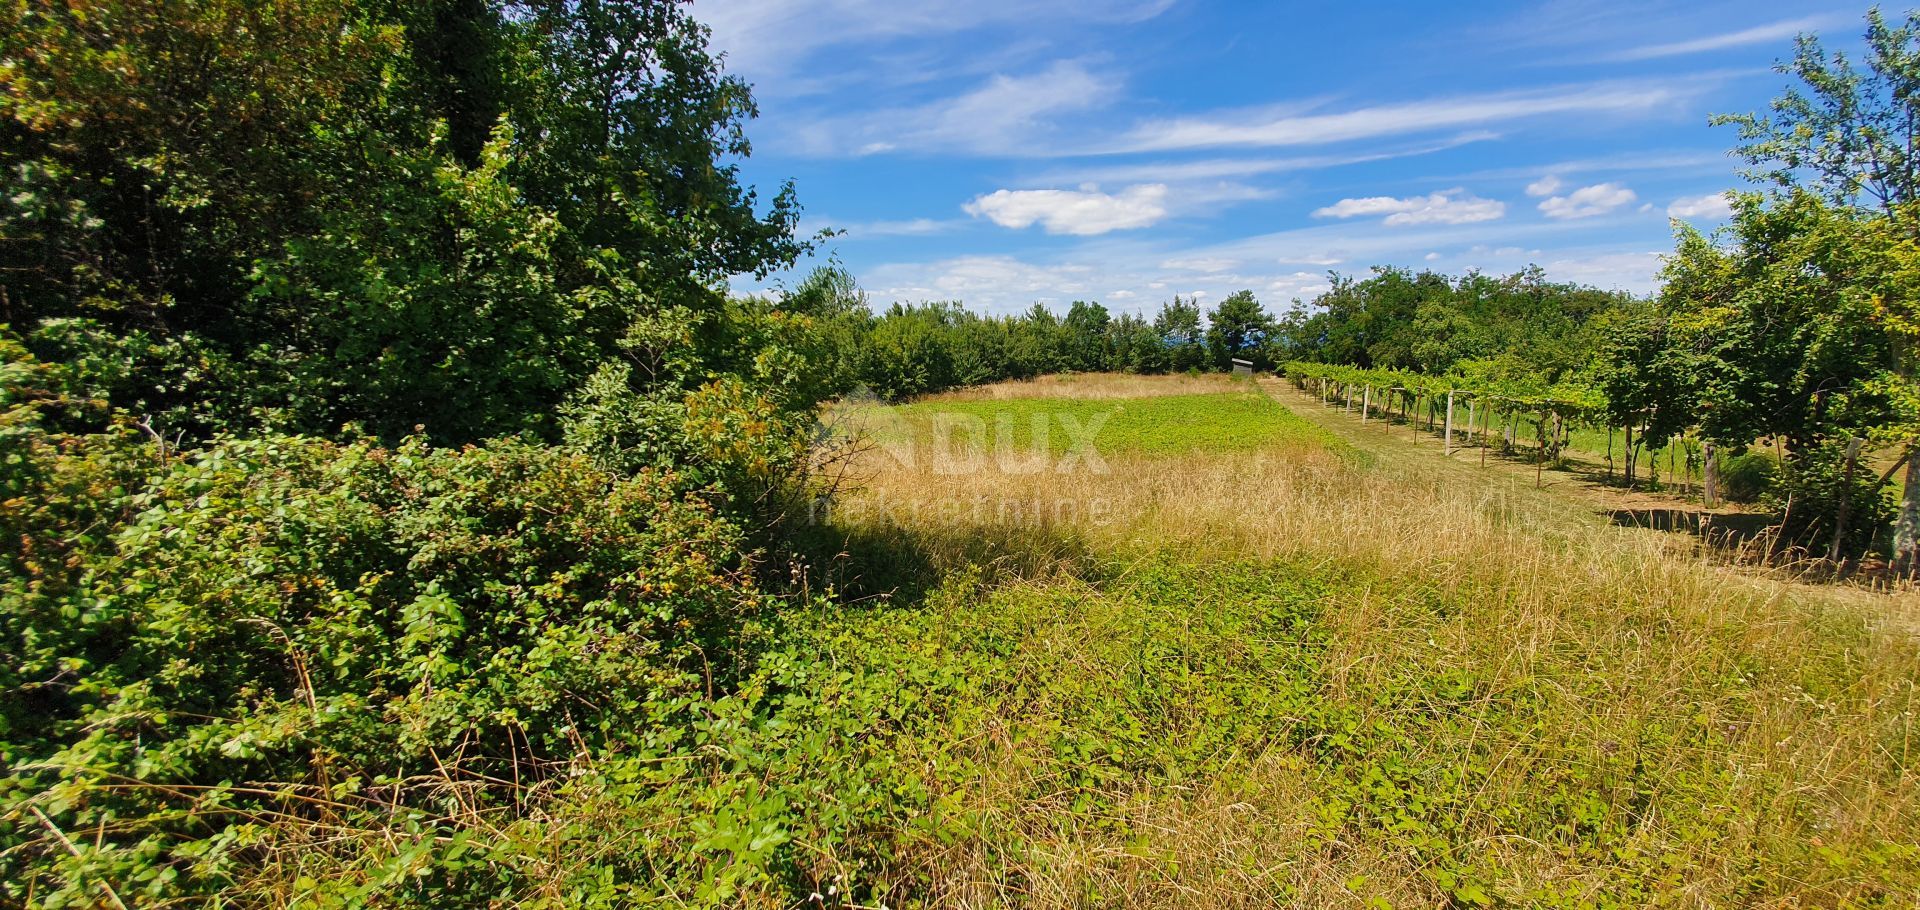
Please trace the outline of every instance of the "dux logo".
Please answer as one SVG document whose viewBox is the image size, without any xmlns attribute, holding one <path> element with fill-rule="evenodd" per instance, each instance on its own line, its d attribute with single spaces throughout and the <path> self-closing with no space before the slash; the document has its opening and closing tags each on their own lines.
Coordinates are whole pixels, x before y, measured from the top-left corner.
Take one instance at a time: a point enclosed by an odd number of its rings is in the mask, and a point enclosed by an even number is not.
<svg viewBox="0 0 1920 910">
<path fill-rule="evenodd" d="M 917 468 L 924 462 L 937 475 L 965 475 L 993 469 L 1006 474 L 1073 473 L 1107 474 L 1110 468 L 1098 451 L 1097 437 L 1112 415 L 1103 412 L 1084 418 L 1068 413 L 1035 413 L 1022 422 L 1010 414 L 1000 414 L 991 422 L 979 416 L 960 412 L 937 412 L 930 417 L 931 437 L 918 444 L 913 433 L 880 433 L 879 447 L 904 467 Z"/>
</svg>

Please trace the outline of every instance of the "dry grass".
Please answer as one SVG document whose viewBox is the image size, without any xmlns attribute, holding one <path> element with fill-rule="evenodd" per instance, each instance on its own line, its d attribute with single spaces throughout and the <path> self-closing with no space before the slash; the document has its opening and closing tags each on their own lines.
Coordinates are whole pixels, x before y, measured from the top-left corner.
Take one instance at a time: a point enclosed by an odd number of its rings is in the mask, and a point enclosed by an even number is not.
<svg viewBox="0 0 1920 910">
<path fill-rule="evenodd" d="M 1103 399 L 1134 398 L 1218 393 L 1247 387 L 1222 374 L 1159 376 L 1101 373 L 1097 374 L 1061 374 L 1038 377 L 1032 380 L 1005 382 L 967 388 L 925 397 L 920 402 L 999 400 L 1043 398 Z"/>
<path fill-rule="evenodd" d="M 1912 628 L 1920 597 L 1827 590 L 1704 561 L 1688 537 L 1617 527 L 1567 501 L 1495 476 L 1465 477 L 1449 463 L 1357 466 L 1307 442 L 1231 458 L 1202 454 L 1109 459 L 1110 472 L 939 475 L 876 461 L 845 514 L 915 539 L 937 566 L 996 565 L 1005 583 L 1046 585 L 1085 562 L 1122 563 L 1144 552 L 1175 552 L 1194 562 L 1260 559 L 1346 572 L 1371 580 L 1327 612 L 1333 671 L 1324 697 L 1364 701 L 1408 674 L 1470 669 L 1487 681 L 1481 699 L 1545 705 L 1556 721 L 1549 729 L 1512 729 L 1491 721 L 1424 745 L 1423 760 L 1485 761 L 1491 769 L 1462 800 L 1461 837 L 1500 871 L 1503 892 L 1598 895 L 1622 874 L 1606 857 L 1579 856 L 1515 833 L 1507 820 L 1577 773 L 1614 766 L 1631 752 L 1656 804 L 1644 829 L 1621 835 L 1637 850 L 1682 857 L 1683 880 L 1660 889 L 1658 905 L 1843 906 L 1889 886 L 1895 902 L 1917 899 L 1910 855 L 1887 869 L 1820 860 L 1881 855 L 1920 831 L 1920 779 L 1913 771 L 1918 662 Z M 1318 783 L 1293 754 L 1247 755 L 1229 776 L 1206 786 L 1139 790 L 1123 797 L 1110 825 L 1068 822 L 1056 800 L 1034 799 L 1015 731 L 1003 729 L 969 800 L 994 828 L 1027 844 L 1019 894 L 1005 892 L 1004 855 L 962 848 L 941 853 L 943 899 L 952 905 L 1203 907 L 1269 905 L 1284 895 L 1307 906 L 1420 905 L 1440 899 L 1408 845 L 1371 831 L 1310 848 L 1302 835 Z M 970 396 L 1191 394 L 1195 379 L 1081 377 L 972 390 Z M 1034 647 L 1059 654 L 1059 672 L 1071 672 L 1081 628 L 1070 623 Z M 1703 819 L 1698 835 L 1661 816 L 1662 800 Z M 1658 733 L 1690 723 L 1712 733 L 1692 740 Z M 1626 785 L 1606 790 L 1619 812 L 1636 796 Z M 1744 883 L 1763 867 L 1766 885 Z"/>
</svg>

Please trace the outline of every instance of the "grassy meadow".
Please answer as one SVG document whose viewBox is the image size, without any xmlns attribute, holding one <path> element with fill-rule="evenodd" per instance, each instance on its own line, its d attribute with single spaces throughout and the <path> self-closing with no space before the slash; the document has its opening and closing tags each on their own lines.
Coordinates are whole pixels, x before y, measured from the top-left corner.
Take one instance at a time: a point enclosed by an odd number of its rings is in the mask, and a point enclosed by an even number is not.
<svg viewBox="0 0 1920 910">
<path fill-rule="evenodd" d="M 1065 455 L 1084 438 L 1092 441 L 1102 455 L 1174 455 L 1199 451 L 1248 452 L 1309 442 L 1331 450 L 1342 446 L 1332 435 L 1301 419 L 1266 395 L 1244 387 L 1195 394 L 1191 393 L 1122 398 L 1023 397 L 940 399 L 890 408 L 875 428 L 885 428 L 876 441 L 917 444 L 944 443 L 951 452 L 964 449 L 985 455 L 1002 448 L 1018 454 Z"/>
<path fill-rule="evenodd" d="M 1686 537 L 1613 527 L 1580 504 L 1404 447 L 1358 457 L 1331 415 L 1296 414 L 1248 384 L 1124 397 L 1083 376 L 1068 398 L 986 392 L 902 406 L 884 424 L 893 432 L 928 432 L 941 412 L 1021 427 L 1033 416 L 1112 414 L 1094 440 L 1105 469 L 1001 470 L 989 458 L 965 473 L 871 449 L 826 532 L 868 575 L 825 579 L 864 606 L 788 629 L 788 646 L 809 658 L 768 662 L 766 696 L 821 725 L 787 786 L 867 800 L 856 812 L 838 795 L 795 813 L 788 835 L 812 845 L 801 880 L 829 881 L 849 906 L 1248 906 L 1383 907 L 1910 906 L 1920 899 L 1920 792 L 1916 792 L 1914 600 L 1799 585 L 1705 562 Z M 809 786 L 818 765 L 859 779 Z M 1075 509 L 994 508 L 1008 503 L 1079 504 Z"/>
</svg>

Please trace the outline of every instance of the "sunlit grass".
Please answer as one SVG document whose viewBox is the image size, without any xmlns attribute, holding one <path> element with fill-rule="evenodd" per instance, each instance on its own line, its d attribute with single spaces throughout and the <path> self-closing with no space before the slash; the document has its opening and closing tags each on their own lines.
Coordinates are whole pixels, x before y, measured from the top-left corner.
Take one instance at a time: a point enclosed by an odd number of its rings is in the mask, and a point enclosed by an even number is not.
<svg viewBox="0 0 1920 910">
<path fill-rule="evenodd" d="M 1920 779 L 1913 773 L 1916 697 L 1915 600 L 1792 584 L 1703 561 L 1689 538 L 1620 528 L 1568 501 L 1492 474 L 1471 481 L 1410 459 L 1356 464 L 1315 424 L 1230 392 L 1210 404 L 1163 396 L 1164 412 L 1137 401 L 986 401 L 968 414 L 1113 413 L 1107 470 L 945 472 L 876 455 L 838 520 L 872 545 L 861 555 L 939 580 L 931 609 L 904 600 L 894 638 L 964 638 L 986 681 L 974 704 L 899 739 L 898 749 L 927 756 L 927 782 L 971 818 L 963 836 L 892 832 L 906 875 L 896 894 L 947 905 L 1116 906 L 1792 906 L 1909 905 L 1920 898 Z M 908 433 L 927 428 L 940 402 L 902 408 Z M 963 769 L 941 763 L 960 744 Z"/>
<path fill-rule="evenodd" d="M 914 440 L 986 452 L 1003 445 L 1019 452 L 1047 452 L 1059 456 L 1078 445 L 1091 445 L 1103 455 L 1164 455 L 1200 451 L 1241 453 L 1278 446 L 1300 444 L 1327 447 L 1343 445 L 1332 436 L 1300 418 L 1265 395 L 1241 385 L 1211 394 L 1089 399 L 1023 397 L 933 401 L 889 409 L 890 420 L 874 423 L 885 441 Z"/>
</svg>

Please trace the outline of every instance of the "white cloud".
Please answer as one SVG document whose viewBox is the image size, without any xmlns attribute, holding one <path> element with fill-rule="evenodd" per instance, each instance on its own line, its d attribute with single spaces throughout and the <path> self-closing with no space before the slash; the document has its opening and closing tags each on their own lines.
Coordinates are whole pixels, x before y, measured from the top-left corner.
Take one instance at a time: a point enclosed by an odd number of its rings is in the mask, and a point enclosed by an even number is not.
<svg viewBox="0 0 1920 910">
<path fill-rule="evenodd" d="M 1007 312 L 1037 301 L 1058 301 L 1091 294 L 1096 270 L 1081 264 L 1036 265 L 1008 256 L 962 256 L 925 264 L 908 263 L 877 266 L 860 277 L 876 300 L 958 300 L 989 311 Z"/>
<path fill-rule="evenodd" d="M 1666 208 L 1668 217 L 1679 219 L 1721 220 L 1731 215 L 1732 209 L 1730 197 L 1724 192 L 1703 195 L 1677 198 Z"/>
<path fill-rule="evenodd" d="M 1797 19 L 1781 21 L 1730 32 L 1682 41 L 1641 46 L 1611 55 L 1606 59 L 1620 61 L 1634 61 L 1698 53 L 1789 39 L 1802 32 L 1812 30 L 1839 20 L 1831 16 L 1813 16 Z"/>
<path fill-rule="evenodd" d="M 1433 250 L 1444 253 L 1438 264 L 1453 274 L 1474 265 L 1502 275 L 1537 261 L 1554 280 L 1582 281 L 1644 293 L 1656 288 L 1660 257 L 1644 245 L 1569 247 L 1555 241 L 1563 235 L 1584 236 L 1592 230 L 1586 222 L 1505 219 L 1465 225 L 1432 224 L 1388 229 L 1375 220 L 1326 223 L 1202 245 L 1181 245 L 1155 232 L 1085 239 L 1057 253 L 962 257 L 891 262 L 859 269 L 859 278 L 877 306 L 899 301 L 956 299 L 984 313 L 1020 312 L 1038 300 L 1058 310 L 1073 299 L 1101 300 L 1116 312 L 1150 313 L 1173 294 L 1201 289 L 1214 301 L 1241 289 L 1252 289 L 1270 309 L 1283 311 L 1290 296 L 1312 297 L 1325 287 L 1326 276 L 1320 268 L 1305 261 L 1335 250 L 1356 271 L 1375 264 L 1423 265 L 1422 258 Z M 1180 271 L 1175 264 L 1219 266 L 1227 262 L 1236 264 L 1220 271 Z"/>
<path fill-rule="evenodd" d="M 692 15 L 713 30 L 712 46 L 726 54 L 727 68 L 756 83 L 756 93 L 789 91 L 792 84 L 818 81 L 792 77 L 811 58 L 837 47 L 880 44 L 994 27 L 1028 29 L 1050 23 L 1089 25 L 1137 22 L 1156 16 L 1172 5 L 1172 0 L 1079 0 L 1069 3 L 1034 3 L 1023 0 L 918 0 L 909 4 L 884 0 L 695 0 Z M 925 70 L 927 61 L 915 59 L 916 69 Z"/>
<path fill-rule="evenodd" d="M 1434 262 L 1443 258 L 1441 254 L 1437 252 L 1429 252 L 1423 257 L 1426 262 Z"/>
<path fill-rule="evenodd" d="M 1039 222 L 1048 233 L 1086 236 L 1148 226 L 1167 216 L 1167 186 L 1163 184 L 1146 184 L 1127 188 L 1116 194 L 1106 194 L 1089 186 L 1080 190 L 999 190 L 976 198 L 962 207 L 971 215 L 986 218 L 1003 227 L 1022 229 Z"/>
<path fill-rule="evenodd" d="M 1636 201 L 1637 195 L 1631 190 L 1618 183 L 1609 182 L 1582 187 L 1564 196 L 1552 196 L 1539 203 L 1539 209 L 1548 217 L 1558 219 L 1579 219 L 1603 215 Z"/>
<path fill-rule="evenodd" d="M 1591 285 L 1606 289 L 1625 290 L 1634 293 L 1649 293 L 1658 286 L 1658 276 L 1666 254 L 1656 251 L 1640 252 L 1604 252 L 1582 257 L 1558 259 L 1544 263 L 1542 267 L 1553 280 Z"/>
<path fill-rule="evenodd" d="M 1550 195 L 1558 191 L 1565 185 L 1562 178 L 1554 174 L 1548 174 L 1527 185 L 1525 191 L 1527 195 L 1536 197 Z"/>
<path fill-rule="evenodd" d="M 946 232 L 957 226 L 955 221 L 924 218 L 901 220 L 882 220 L 837 225 L 849 238 L 905 236 L 927 236 Z"/>
<path fill-rule="evenodd" d="M 1270 312 L 1274 310 L 1274 305 L 1283 300 L 1308 299 L 1315 297 L 1331 289 L 1326 275 L 1322 273 L 1295 272 L 1290 274 L 1275 277 L 1264 284 L 1262 298 Z"/>
<path fill-rule="evenodd" d="M 989 155 L 1028 153 L 1051 132 L 1058 117 L 1105 106 L 1119 93 L 1119 79 L 1095 73 L 1078 61 L 1058 61 L 1042 71 L 1016 76 L 996 74 L 969 91 L 915 107 L 879 109 L 852 115 L 816 118 L 791 130 L 791 140 L 801 152 L 816 155 L 867 155 L 898 151 L 960 152 Z"/>
<path fill-rule="evenodd" d="M 1314 217 L 1347 218 L 1385 214 L 1384 224 L 1391 226 L 1430 224 L 1465 224 L 1500 219 L 1505 213 L 1505 203 L 1476 197 L 1456 187 L 1427 195 L 1402 198 L 1384 196 L 1343 199 L 1333 205 L 1314 210 Z"/>
<path fill-rule="evenodd" d="M 1050 182 L 1078 182 L 1089 181 L 1106 183 L 1153 182 L 1173 182 L 1255 176 L 1273 173 L 1325 169 L 1429 154 L 1498 138 L 1498 134 L 1485 131 L 1471 131 L 1441 141 L 1380 152 L 1357 152 L 1352 154 L 1261 158 L 1218 158 L 1189 161 L 1159 161 L 1134 164 L 1110 165 L 1053 170 L 1038 178 Z"/>
<path fill-rule="evenodd" d="M 1108 152 L 1128 152 L 1238 146 L 1281 146 L 1321 144 L 1447 128 L 1461 128 L 1553 114 L 1637 112 L 1670 105 L 1692 93 L 1670 83 L 1603 83 L 1541 90 L 1459 96 L 1360 108 L 1339 113 L 1305 114 L 1293 109 L 1234 111 L 1209 116 L 1150 121 L 1137 127 Z"/>
<path fill-rule="evenodd" d="M 1174 258 L 1165 260 L 1159 263 L 1159 267 L 1163 269 L 1191 271 L 1210 273 L 1224 272 L 1238 267 L 1240 262 L 1234 259 L 1219 257 L 1194 257 L 1192 258 Z"/>
</svg>

